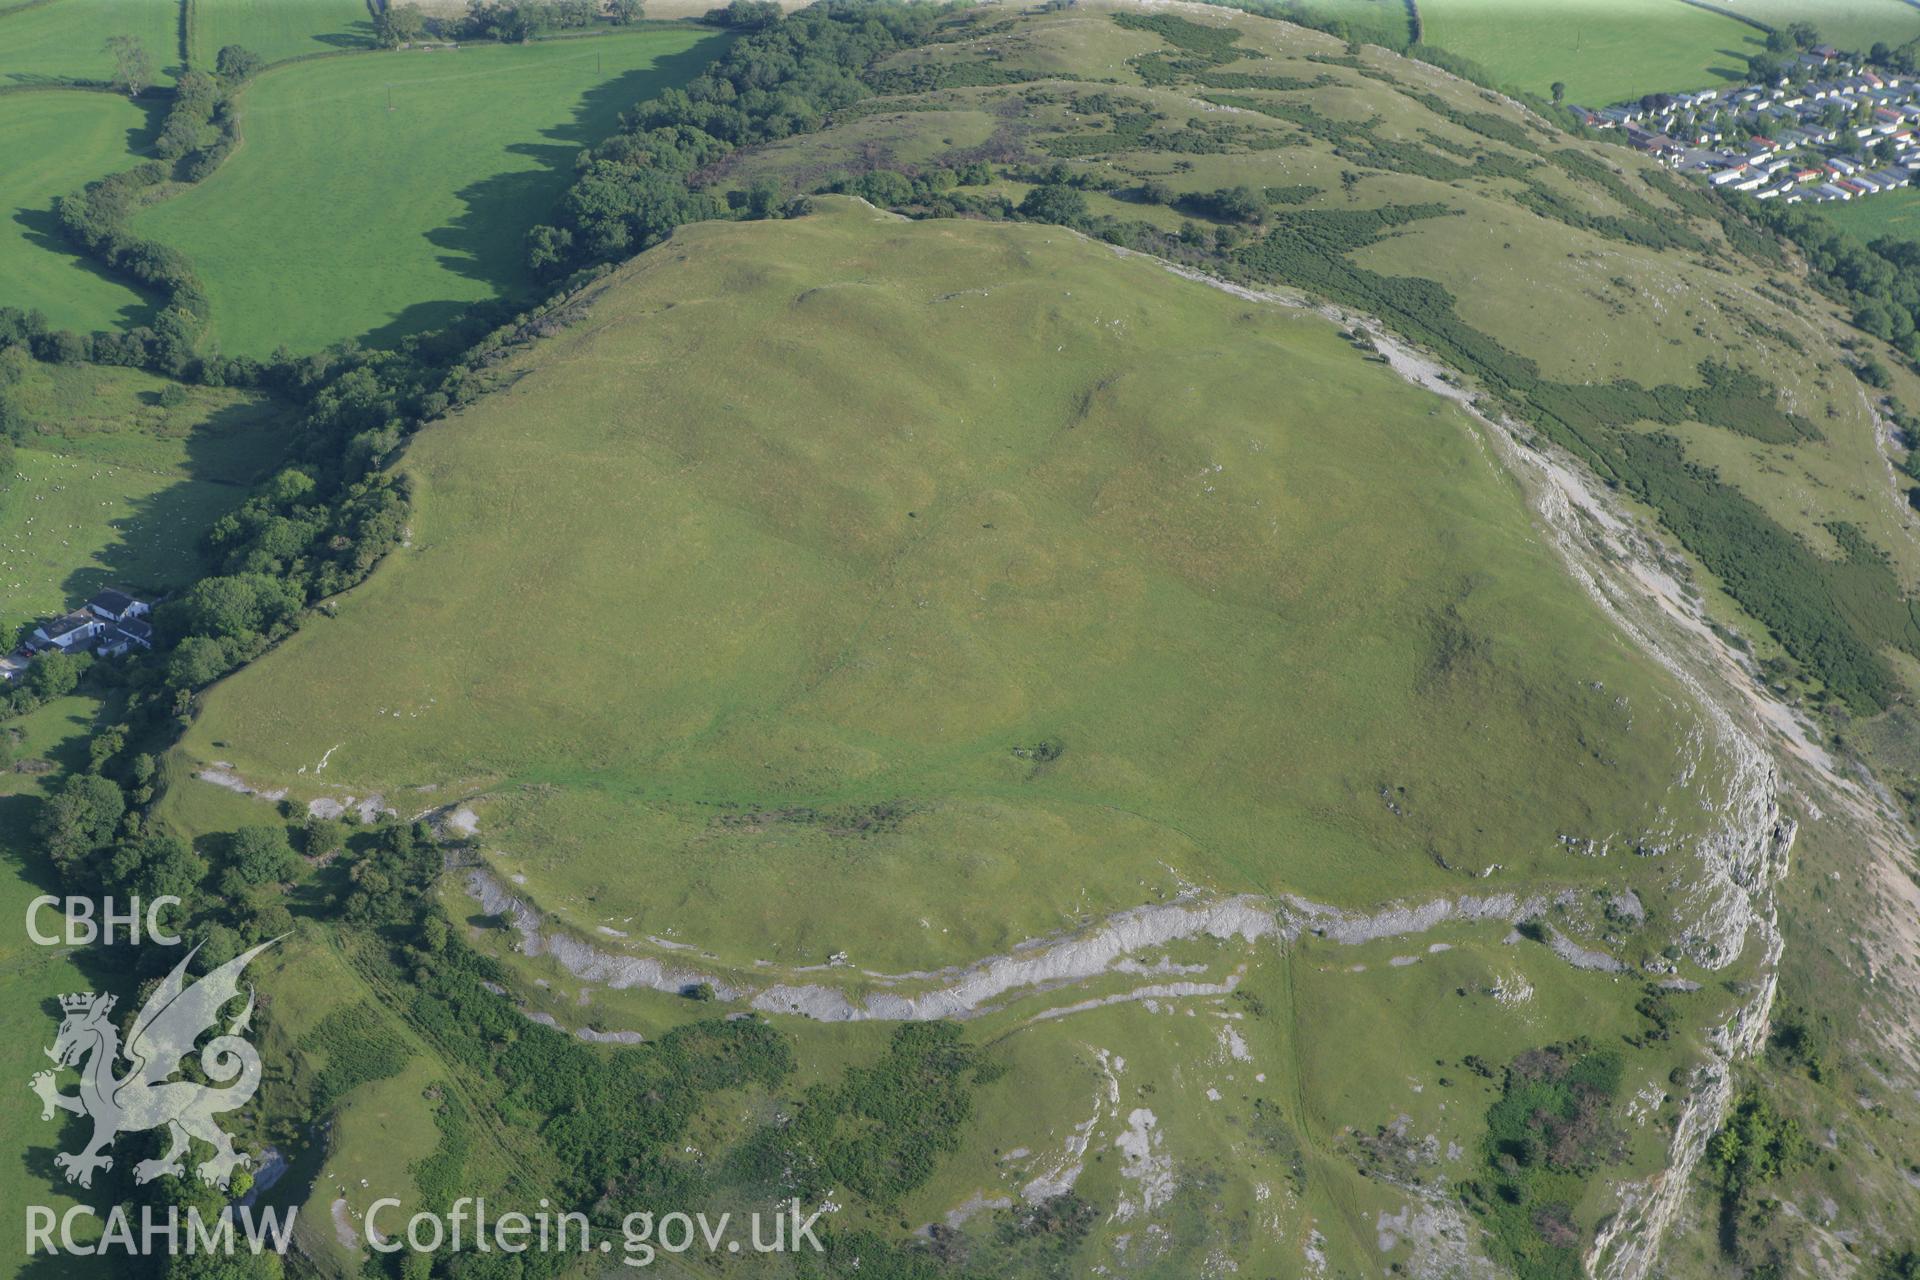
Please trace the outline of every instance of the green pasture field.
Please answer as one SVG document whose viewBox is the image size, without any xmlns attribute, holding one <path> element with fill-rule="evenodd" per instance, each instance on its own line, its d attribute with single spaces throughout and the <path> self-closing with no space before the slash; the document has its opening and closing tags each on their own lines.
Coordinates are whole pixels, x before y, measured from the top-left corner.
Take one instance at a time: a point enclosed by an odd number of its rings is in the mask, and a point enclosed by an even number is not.
<svg viewBox="0 0 1920 1280">
<path fill-rule="evenodd" d="M 111 37 L 130 34 L 142 43 L 162 83 L 180 70 L 180 0 L 53 0 L 43 5 L 17 7 L 0 14 L 0 86 L 79 80 L 106 83 L 115 72 L 114 56 L 103 48 Z M 10 103 L 0 107 L 0 119 L 11 112 Z"/>
<path fill-rule="evenodd" d="M 544 219 L 570 180 L 576 150 L 612 131 L 618 112 L 697 73 L 720 48 L 720 37 L 691 28 L 654 28 L 589 39 L 382 53 L 293 64 L 261 74 L 241 98 L 243 145 L 213 176 L 134 219 L 135 230 L 184 250 L 205 282 L 212 305 L 211 337 L 227 352 L 264 356 L 281 344 L 307 352 L 350 337 L 377 343 L 447 323 L 477 300 L 523 296 L 532 284 L 521 245 L 526 228 Z"/>
<path fill-rule="evenodd" d="M 1456 412 L 1366 361 L 1317 317 L 1239 302 L 1051 228 L 902 222 L 841 201 L 792 223 L 698 226 L 624 271 L 581 328 L 537 350 L 520 382 L 418 437 L 405 465 L 419 495 L 411 546 L 271 655 L 211 691 L 183 749 L 304 797 L 379 790 L 403 814 L 475 794 L 484 838 L 541 904 L 571 919 L 798 964 L 847 948 L 869 967 L 926 967 L 1166 894 L 1177 876 L 1225 889 L 1290 890 L 1351 902 L 1459 885 L 1496 860 L 1512 875 L 1591 878 L 1603 865 L 1558 853 L 1561 833 L 1645 831 L 1699 809 L 1690 799 L 1658 813 L 1682 768 L 1683 716 L 1568 584 Z M 1384 503 L 1402 514 L 1390 528 L 1362 517 Z"/>
<path fill-rule="evenodd" d="M 1747 56 L 1762 50 L 1763 33 L 1736 20 L 1675 0 L 1572 0 L 1546 8 L 1516 6 L 1504 0 L 1420 0 L 1424 42 L 1467 57 L 1489 71 L 1497 82 L 1546 97 L 1554 82 L 1564 82 L 1569 102 L 1598 107 L 1653 92 L 1671 92 L 1717 86 L 1745 80 Z"/>
<path fill-rule="evenodd" d="M 1863 242 L 1889 237 L 1920 241 L 1920 189 L 1904 188 L 1843 202 L 1835 201 L 1813 206 L 1819 215 Z"/>
<path fill-rule="evenodd" d="M 187 0 L 194 66 L 212 69 L 219 49 L 228 45 L 240 45 L 271 63 L 305 55 L 372 47 L 372 24 L 366 0 Z"/>
<path fill-rule="evenodd" d="M 0 265 L 0 305 L 41 311 L 52 325 L 84 332 L 146 322 L 152 312 L 147 300 L 130 285 L 112 277 L 72 251 L 60 235 L 52 207 L 55 199 L 133 163 L 136 151 L 145 146 L 153 122 L 144 108 L 116 94 L 51 89 L 41 92 L 0 95 Z M 0 19 L 0 47 L 4 46 L 6 19 Z"/>
<path fill-rule="evenodd" d="M 1718 7 L 1776 28 L 1801 20 L 1813 24 L 1824 41 L 1844 50 L 1864 53 L 1877 41 L 1897 47 L 1920 36 L 1920 9 L 1902 0 L 1720 0 Z"/>
<path fill-rule="evenodd" d="M 254 392 L 191 388 L 184 403 L 168 409 L 154 402 L 166 381 L 134 370 L 86 366 L 35 366 L 17 392 L 35 432 L 15 454 L 15 476 L 0 492 L 0 631 L 8 635 L 22 622 L 71 608 L 108 584 L 157 593 L 191 581 L 206 570 L 198 543 L 207 526 L 246 497 L 251 486 L 284 452 L 283 424 L 274 402 Z"/>
</svg>

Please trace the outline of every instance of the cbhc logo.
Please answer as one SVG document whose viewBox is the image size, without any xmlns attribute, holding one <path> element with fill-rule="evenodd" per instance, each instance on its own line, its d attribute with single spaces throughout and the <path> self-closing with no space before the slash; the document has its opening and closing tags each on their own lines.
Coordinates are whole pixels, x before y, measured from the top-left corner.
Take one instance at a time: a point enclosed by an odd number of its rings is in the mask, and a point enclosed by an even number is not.
<svg viewBox="0 0 1920 1280">
<path fill-rule="evenodd" d="M 181 944 L 180 936 L 164 932 L 160 918 L 161 910 L 168 905 L 179 906 L 182 900 L 175 895 L 163 895 L 152 900 L 143 911 L 140 898 L 134 897 L 124 911 L 116 911 L 115 899 L 107 896 L 97 904 L 89 898 L 40 896 L 29 902 L 26 913 L 26 929 L 31 941 L 42 946 L 85 946 L 98 942 L 104 945 L 141 943 L 143 927 L 146 939 L 157 945 L 172 946 Z M 64 927 L 60 933 L 43 933 L 39 923 L 44 912 L 58 909 Z M 125 936 L 115 938 L 117 929 Z"/>
</svg>

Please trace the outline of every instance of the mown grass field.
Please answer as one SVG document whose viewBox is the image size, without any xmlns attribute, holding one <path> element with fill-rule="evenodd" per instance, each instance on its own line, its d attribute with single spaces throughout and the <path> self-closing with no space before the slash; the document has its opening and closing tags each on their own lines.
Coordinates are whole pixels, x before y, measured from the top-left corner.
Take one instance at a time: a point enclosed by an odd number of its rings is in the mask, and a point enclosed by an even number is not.
<svg viewBox="0 0 1920 1280">
<path fill-rule="evenodd" d="M 141 294 L 72 252 L 59 233 L 52 206 L 56 198 L 132 163 L 135 152 L 146 144 L 152 122 L 146 109 L 116 94 L 51 90 L 0 96 L 0 196 L 0 304 L 42 311 L 53 326 L 87 331 L 146 321 L 151 309 Z M 4 48 L 5 20 L 0 18 L 0 48 Z"/>
<path fill-rule="evenodd" d="M 194 65 L 211 69 L 219 49 L 230 44 L 245 47 L 270 63 L 304 55 L 372 47 L 372 25 L 366 0 L 188 0 Z"/>
<path fill-rule="evenodd" d="M 162 82 L 178 71 L 180 62 L 180 0 L 53 0 L 48 4 L 20 8 L 0 15 L 0 85 L 41 83 L 67 80 L 108 81 L 114 72 L 114 57 L 103 47 L 110 37 L 129 34 L 141 42 Z"/>
<path fill-rule="evenodd" d="M 1598 107 L 1653 92 L 1671 92 L 1723 85 L 1744 78 L 1746 57 L 1761 50 L 1763 33 L 1736 20 L 1674 0 L 1583 0 L 1523 10 L 1503 0 L 1420 0 L 1425 42 L 1467 57 L 1491 72 L 1496 81 L 1546 97 L 1554 82 L 1564 82 L 1569 102 Z"/>
<path fill-rule="evenodd" d="M 314 794 L 379 789 L 404 813 L 484 789 L 480 820 L 503 864 L 571 919 L 798 962 L 847 948 L 876 968 L 961 960 L 1171 890 L 1176 875 L 1226 888 L 1295 890 L 1350 901 L 1454 883 L 1496 860 L 1517 873 L 1587 876 L 1594 866 L 1555 853 L 1559 832 L 1649 829 L 1681 763 L 1680 730 L 1633 657 L 1566 585 L 1454 412 L 1365 361 L 1320 320 L 1240 303 L 1051 229 L 901 223 L 841 202 L 829 215 L 778 225 L 700 227 L 628 271 L 583 328 L 539 352 L 522 382 L 419 438 L 407 464 L 420 492 L 413 547 L 263 661 L 212 691 L 184 750 Z M 1391 529 L 1366 516 L 1384 503 L 1403 514 Z M 1599 741 L 1617 767 L 1584 770 Z"/>
<path fill-rule="evenodd" d="M 198 540 L 209 524 L 237 504 L 285 448 L 278 413 L 271 402 L 250 392 L 194 388 L 182 404 L 168 409 L 156 403 L 163 380 L 125 369 L 39 366 L 18 391 L 34 432 L 15 455 L 15 477 L 0 493 L 0 634 L 8 635 L 22 622 L 72 608 L 102 586 L 115 585 L 157 593 L 190 581 L 205 570 Z"/>
<path fill-rule="evenodd" d="M 720 37 L 694 29 L 655 28 L 593 39 L 380 54 L 300 63 L 263 73 L 242 98 L 244 145 L 203 183 L 135 218 L 135 230 L 184 250 L 206 283 L 213 310 L 211 336 L 226 352 L 265 355 L 282 343 L 301 352 L 353 337 L 378 343 L 444 324 L 475 301 L 522 294 L 531 283 L 521 246 L 525 230 L 544 218 L 569 181 L 575 150 L 610 131 L 620 110 L 699 71 L 719 48 Z"/>
</svg>

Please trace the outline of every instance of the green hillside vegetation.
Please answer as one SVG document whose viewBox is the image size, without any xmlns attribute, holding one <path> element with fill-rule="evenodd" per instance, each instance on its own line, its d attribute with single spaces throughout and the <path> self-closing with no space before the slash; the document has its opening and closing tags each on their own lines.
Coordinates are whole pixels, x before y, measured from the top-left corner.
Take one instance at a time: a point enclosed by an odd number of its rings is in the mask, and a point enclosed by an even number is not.
<svg viewBox="0 0 1920 1280">
<path fill-rule="evenodd" d="M 1382 1248 L 1378 1215 L 1399 1216 L 1410 1188 L 1439 1179 L 1497 1194 L 1485 1148 L 1503 1065 L 1577 1036 L 1624 1047 L 1619 1101 L 1651 1088 L 1656 1096 L 1698 1057 L 1697 1031 L 1725 1007 L 1723 993 L 1674 997 L 1675 1034 L 1648 1042 L 1643 988 L 1602 973 L 1575 973 L 1544 948 L 1503 944 L 1504 924 L 1436 929 L 1413 946 L 1403 939 L 1356 947 L 1308 939 L 1274 950 L 1197 942 L 1167 949 L 1166 960 L 1239 978 L 1234 995 L 1117 1004 L 1041 1020 L 1031 1016 L 1036 1002 L 1062 1009 L 1090 998 L 1122 999 L 1139 980 L 1119 976 L 1022 999 L 969 1023 L 969 1040 L 990 1046 L 998 1072 L 974 1093 L 968 1121 L 932 1176 L 889 1213 L 853 1202 L 835 1225 L 893 1235 L 900 1221 L 941 1223 L 949 1212 L 1005 1195 L 1013 1208 L 975 1214 L 958 1230 L 934 1233 L 936 1252 L 961 1276 L 1082 1274 L 1122 1256 L 1143 1227 L 1130 1165 L 1109 1148 L 1136 1107 L 1150 1110 L 1176 1175 L 1175 1196 L 1148 1216 L 1167 1230 L 1166 1265 L 1191 1268 L 1224 1249 L 1248 1272 L 1305 1275 L 1301 1243 L 1316 1236 L 1333 1269 L 1414 1268 L 1422 1249 L 1404 1238 Z M 567 1026 L 637 1029 L 652 1038 L 697 1016 L 698 1002 L 584 982 L 548 957 L 528 958 L 498 929 L 476 935 L 529 1010 Z M 1661 1165 L 1662 1127 L 1673 1107 L 1663 1100 L 1656 1119 L 1631 1123 L 1614 1102 L 1599 1111 L 1611 1141 L 1586 1169 L 1541 1167 L 1580 1233 L 1613 1208 L 1603 1177 L 1643 1176 Z M 869 1061 L 888 1028 L 814 1024 L 775 1020 L 794 1041 L 796 1079 L 833 1081 L 846 1066 Z M 1035 1211 L 1019 1200 L 1030 1179 L 1056 1166 L 1077 1129 L 1092 1120 L 1093 1143 L 1072 1196 Z M 709 1155 L 744 1137 L 739 1123 L 695 1134 Z M 1527 1215 L 1509 1228 L 1514 1246 L 1538 1245 Z M 473 906 L 456 884 L 443 892 L 456 919 Z M 1522 981 L 1531 989 L 1520 1009 L 1495 996 Z M 731 1172 L 756 1161 L 731 1157 L 709 1163 Z M 1355 1045 L 1366 1053 L 1367 1070 L 1354 1070 Z"/>
<path fill-rule="evenodd" d="M 1649 507 L 1761 625 L 1760 643 L 1781 646 L 1808 693 L 1863 713 L 1901 696 L 1884 652 L 1920 646 L 1904 597 L 1920 566 L 1906 511 L 1859 477 L 1885 474 L 1868 389 L 1856 380 L 1842 316 L 1788 273 L 1771 238 L 1670 176 L 1615 149 L 1583 144 L 1434 69 L 1371 50 L 1356 57 L 1324 35 L 1225 12 L 1215 21 L 1082 10 L 1028 19 L 1017 43 L 980 18 L 976 39 L 954 38 L 880 64 L 876 83 L 955 84 L 866 103 L 830 130 L 770 146 L 725 171 L 720 188 L 845 189 L 903 209 L 1067 221 L 1110 239 L 1252 282 L 1294 284 L 1373 314 L 1442 356 Z M 1131 38 L 1121 57 L 1140 85 L 1094 89 L 1055 77 L 1062 49 Z M 930 131 L 962 140 L 976 129 L 970 115 L 1001 122 L 989 146 L 964 144 L 887 173 L 889 148 L 913 155 Z M 1897 395 L 1913 397 L 1905 372 L 1891 374 Z M 1216 109 L 1196 114 L 1195 94 Z"/>
<path fill-rule="evenodd" d="M 74 607 L 99 588 L 110 585 L 156 593 L 187 584 L 206 572 L 202 536 L 215 520 L 239 504 L 285 450 L 280 414 L 270 398 L 245 390 L 183 389 L 135 370 L 29 365 L 26 377 L 6 387 L 6 397 L 24 419 L 26 433 L 0 488 L 0 633 L 10 640 L 19 624 Z"/>
<path fill-rule="evenodd" d="M 271 656 L 213 690 L 184 750 L 302 794 L 485 794 L 483 823 L 550 905 L 659 932 L 670 925 L 736 957 L 816 958 L 849 944 L 877 965 L 963 958 L 1043 931 L 1060 910 L 1114 910 L 1178 874 L 1220 887 L 1373 902 L 1387 885 L 1445 890 L 1497 860 L 1515 874 L 1585 877 L 1598 869 L 1557 852 L 1563 833 L 1665 840 L 1693 806 L 1668 802 L 1686 734 L 1616 637 L 1595 628 L 1452 412 L 1362 360 L 1323 322 L 1241 303 L 1052 229 L 908 223 L 838 203 L 830 214 L 766 228 L 701 227 L 630 270 L 593 303 L 593 323 L 553 341 L 502 391 L 418 437 L 404 467 L 416 499 L 412 545 Z M 1404 515 L 1391 530 L 1365 519 L 1382 502 Z M 723 372 L 698 352 L 752 353 Z M 793 913 L 790 895 L 821 899 L 820 912 Z M 855 395 L 855 368 L 887 392 Z"/>
<path fill-rule="evenodd" d="M 212 176 L 135 218 L 133 231 L 184 252 L 205 284 L 211 307 L 210 339 L 228 354 L 264 356 L 281 344 L 303 353 L 349 337 L 379 342 L 447 324 L 475 301 L 522 296 L 533 279 L 521 264 L 521 238 L 564 188 L 576 148 L 610 130 L 624 106 L 692 77 L 713 55 L 720 37 L 691 28 L 652 28 L 587 40 L 391 53 L 293 64 L 260 74 L 239 100 L 244 144 Z"/>
<path fill-rule="evenodd" d="M 0 279 L 5 279 L 5 305 L 43 312 L 52 326 L 85 331 L 147 321 L 147 304 L 132 288 L 75 254 L 61 237 L 51 207 L 56 198 L 127 165 L 132 151 L 144 145 L 154 124 L 146 110 L 118 94 L 52 91 L 6 95 L 4 101 L 5 131 L 0 133 Z"/>
<path fill-rule="evenodd" d="M 238 44 L 270 63 L 290 58 L 341 50 L 371 48 L 373 40 L 372 23 L 366 0 L 187 0 L 193 61 L 196 66 L 212 68 L 219 48 Z"/>
<path fill-rule="evenodd" d="M 51 0 L 46 4 L 10 6 L 0 13 L 0 86 L 67 81 L 106 83 L 114 77 L 115 56 L 104 47 L 111 37 L 131 36 L 141 44 L 162 84 L 180 69 L 180 0 Z"/>
<path fill-rule="evenodd" d="M 1786 690 L 1900 745 L 1920 651 L 1908 594 L 1920 557 L 1882 459 L 1874 409 L 1920 403 L 1912 372 L 1860 337 L 1762 228 L 1682 182 L 1421 64 L 1252 16 L 1085 4 L 1026 12 L 818 9 L 730 40 L 688 31 L 282 63 L 239 93 L 245 146 L 138 222 L 205 277 L 214 327 L 202 355 L 45 333 L 0 314 L 5 426 L 23 440 L 0 487 L 0 566 L 39 613 L 106 583 L 182 591 L 159 611 L 156 660 L 94 664 L 78 688 L 0 726 L 0 910 L 34 890 L 183 892 L 203 965 L 267 939 L 254 1032 L 270 1071 L 235 1136 L 293 1159 L 269 1203 L 302 1206 L 301 1272 L 424 1278 L 425 1260 L 370 1265 L 335 1229 L 387 1193 L 407 1205 L 583 1208 L 606 1233 L 631 1209 L 757 1209 L 832 1196 L 828 1259 L 777 1268 L 795 1280 L 1024 1280 L 1085 1275 L 1459 1275 L 1483 1252 L 1527 1279 L 1577 1277 L 1598 1226 L 1659 1171 L 1709 1048 L 1774 967 L 1758 946 L 1708 972 L 1699 931 L 1729 924 L 1698 842 L 1757 820 L 1692 699 L 1572 581 L 1481 425 L 1387 367 L 1380 324 L 1433 352 L 1480 403 L 1569 451 L 1692 558 L 1674 571 Z M 1771 1243 L 1822 1230 L 1769 1195 L 1842 1214 L 1865 1258 L 1910 1196 L 1911 1136 L 1889 1065 L 1840 1049 L 1820 995 L 1856 980 L 1836 825 L 1790 796 L 1783 818 L 1807 820 L 1812 902 L 1767 1060 L 1785 1087 L 1752 1089 L 1711 1153 L 1686 1277 L 1764 1266 Z M 1146 947 L 1093 977 L 1015 985 L 952 1021 L 841 1023 L 750 1012 L 734 991 L 790 981 L 861 997 L 919 994 L 990 956 L 1035 957 L 1116 911 L 1237 893 L 1409 909 L 1451 895 L 1512 895 L 1362 942 L 1325 922 L 1282 937 L 1242 924 Z M 172 959 L 152 949 L 21 955 L 0 946 L 19 1079 L 38 1053 L 56 983 L 133 993 Z M 203 3 L 290 58 L 352 20 L 340 6 Z M 510 882 L 573 961 L 467 893 L 471 864 Z M 435 1273 L 516 1280 L 570 1273 L 565 1256 L 438 1259 Z M 2 1187 L 32 1201 L 59 1193 L 48 1125 Z M 670 981 L 577 965 L 580 943 L 697 968 Z M 186 1183 L 133 1188 L 125 1158 L 98 1195 L 137 1202 L 217 1199 Z M 1742 1157 L 1797 1132 L 1837 1134 L 1824 1164 Z M 261 391 L 190 386 L 80 359 L 126 359 Z M 769 1275 L 760 1259 L 713 1258 L 701 1272 Z M 1335 0 L 1354 22 L 1390 23 L 1373 0 Z M 512 322 L 489 305 L 561 290 Z M 38 663 L 31 693 L 82 665 Z M 314 355 L 229 363 L 284 343 Z"/>
<path fill-rule="evenodd" d="M 1506 0 L 1419 0 L 1424 42 L 1470 59 L 1491 74 L 1495 81 L 1546 98 L 1555 82 L 1564 83 L 1569 101 L 1597 107 L 1648 94 L 1720 86 L 1745 77 L 1747 55 L 1761 52 L 1765 33 L 1727 16 L 1677 0 L 1574 0 L 1553 6 L 1551 21 L 1536 12 L 1522 17 Z"/>
<path fill-rule="evenodd" d="M 598 285 L 547 338 L 490 372 L 496 389 L 414 437 L 401 466 L 416 494 L 411 543 L 275 650 L 207 693 L 195 728 L 170 762 L 161 821 L 208 843 L 287 811 L 184 776 L 215 757 L 299 802 L 380 789 L 401 812 L 468 802 L 480 813 L 479 850 L 582 934 L 669 932 L 733 962 L 818 963 L 837 948 L 874 967 L 938 966 L 1176 889 L 1177 882 L 1344 897 L 1630 882 L 1664 921 L 1678 910 L 1672 858 L 1574 857 L 1557 833 L 1644 825 L 1664 801 L 1682 837 L 1720 783 L 1711 757 L 1686 784 L 1688 714 L 1567 581 L 1458 413 L 1384 371 L 1316 315 L 1237 299 L 1052 227 L 906 222 L 830 196 L 805 218 L 691 227 Z M 1480 1177 L 1498 1066 L 1579 1034 L 1635 1041 L 1618 1090 L 1624 1100 L 1683 1072 L 1728 993 L 1704 994 L 1651 1043 L 1638 984 L 1578 970 L 1497 920 L 1354 947 L 1307 938 L 1284 949 L 1202 939 L 1165 948 L 1164 962 L 1245 993 L 1115 1007 L 1036 1021 L 1035 1006 L 1125 998 L 1141 979 L 1124 973 L 1026 998 L 959 1028 L 705 1021 L 709 1002 L 585 983 L 475 910 L 433 846 L 399 823 L 336 828 L 346 847 L 294 896 L 336 937 L 353 976 L 324 995 L 306 987 L 326 970 L 274 975 L 308 1079 L 331 1080 L 340 1044 L 356 1044 L 337 1140 L 307 1204 L 399 1182 L 379 1116 L 421 1140 L 413 1095 L 432 1079 L 439 1144 L 406 1173 L 415 1188 L 501 1184 L 467 1164 L 493 1135 L 521 1156 L 497 1201 L 599 1185 L 606 1161 L 673 1144 L 596 1202 L 748 1207 L 834 1188 L 833 1248 L 868 1273 L 959 1277 L 1077 1275 L 1114 1262 L 1148 1221 L 1170 1233 L 1166 1266 L 1188 1273 L 1223 1250 L 1250 1269 L 1293 1275 L 1308 1238 L 1338 1267 L 1410 1265 L 1419 1246 L 1378 1236 L 1414 1179 Z M 1581 1239 L 1612 1206 L 1606 1180 L 1657 1169 L 1665 1132 L 1608 1111 L 1622 1138 L 1552 1187 Z M 1032 1210 L 1017 1199 L 1093 1113 L 1094 1142 L 1074 1194 Z M 1138 1170 L 1114 1148 L 1148 1112 L 1172 1195 L 1142 1206 Z M 915 1247 L 909 1229 L 1000 1194 L 1016 1200 Z M 637 1049 L 593 1050 L 563 1033 L 574 1027 L 642 1032 Z M 1661 932 L 1600 925 L 1623 955 L 1652 958 Z M 1582 891 L 1551 915 L 1571 929 L 1606 897 Z M 354 1010 L 366 991 L 407 1023 L 402 1033 Z M 717 370 L 694 357 L 717 349 L 744 354 Z M 1495 994 L 1526 983 L 1523 1014 Z"/>
</svg>

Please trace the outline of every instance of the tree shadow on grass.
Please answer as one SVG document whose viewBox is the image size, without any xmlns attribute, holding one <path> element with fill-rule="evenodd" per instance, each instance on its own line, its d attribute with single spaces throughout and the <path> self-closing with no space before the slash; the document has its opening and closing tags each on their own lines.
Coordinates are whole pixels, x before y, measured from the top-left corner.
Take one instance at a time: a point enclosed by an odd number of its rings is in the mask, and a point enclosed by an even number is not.
<svg viewBox="0 0 1920 1280">
<path fill-rule="evenodd" d="M 438 263 L 448 272 L 485 283 L 497 298 L 513 302 L 531 296 L 534 282 L 524 260 L 524 237 L 530 228 L 550 219 L 573 177 L 576 154 L 617 131 L 620 114 L 667 88 L 686 84 L 725 52 L 729 38 L 716 33 L 682 52 L 661 56 L 650 65 L 614 76 L 582 93 L 569 121 L 542 131 L 545 141 L 514 144 L 505 149 L 511 155 L 532 160 L 535 167 L 516 169 L 474 182 L 456 193 L 465 208 L 450 224 L 426 233 L 429 242 L 443 251 Z M 450 323 L 474 307 L 469 300 L 416 302 L 392 320 L 364 334 L 359 340 L 367 346 L 389 346 L 409 335 Z"/>
<path fill-rule="evenodd" d="M 374 348 L 390 347 L 413 335 L 446 329 L 470 317 L 476 308 L 489 305 L 464 298 L 411 303 L 390 320 L 360 336 L 356 341 L 362 346 Z"/>
<path fill-rule="evenodd" d="M 375 31 L 371 21 L 357 21 L 347 24 L 346 32 L 316 33 L 313 37 L 314 41 L 334 49 L 369 49 L 375 47 Z"/>
<path fill-rule="evenodd" d="M 122 305 L 115 314 L 115 321 L 122 329 L 151 324 L 159 310 L 156 296 L 135 282 L 108 271 L 92 260 L 75 252 L 60 233 L 58 219 L 51 208 L 20 208 L 15 211 L 12 221 L 23 229 L 22 239 L 32 246 L 71 262 L 75 267 L 99 280 L 119 287 L 136 296 L 139 300 Z"/>
<path fill-rule="evenodd" d="M 1765 52 L 1765 38 L 1758 34 L 1742 36 L 1740 42 L 1750 47 L 1744 50 L 1727 48 L 1714 50 L 1716 56 L 1732 60 L 1734 66 L 1709 66 L 1706 70 L 1712 75 L 1726 81 L 1745 83 L 1750 80 L 1747 65 L 1748 58 L 1756 53 Z"/>
<path fill-rule="evenodd" d="M 70 606 L 76 606 L 102 589 L 114 586 L 149 600 L 183 586 L 211 568 L 202 550 L 204 536 L 213 522 L 245 501 L 255 486 L 285 460 L 293 417 L 282 405 L 279 412 L 243 402 L 219 408 L 188 434 L 184 478 L 128 503 L 126 511 L 107 523 L 114 536 L 85 564 L 70 571 L 60 585 Z M 154 552 L 156 544 L 177 549 L 175 571 L 164 570 Z M 235 433 L 259 434 L 255 440 L 234 440 Z"/>
<path fill-rule="evenodd" d="M 76 251 L 61 233 L 51 198 L 38 207 L 16 207 L 10 220 L 22 229 L 20 238 L 34 247 L 68 261 L 81 270 L 103 281 L 117 285 L 139 299 L 119 308 L 114 319 L 122 329 L 151 324 L 159 309 L 157 296 L 134 281 L 115 274 Z M 166 103 L 149 96 L 132 100 L 142 112 L 142 121 L 126 130 L 126 160 L 95 176 L 98 178 L 132 167 L 151 153 L 152 144 L 164 121 Z"/>
</svg>

